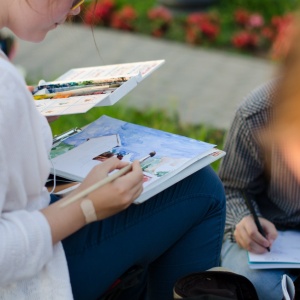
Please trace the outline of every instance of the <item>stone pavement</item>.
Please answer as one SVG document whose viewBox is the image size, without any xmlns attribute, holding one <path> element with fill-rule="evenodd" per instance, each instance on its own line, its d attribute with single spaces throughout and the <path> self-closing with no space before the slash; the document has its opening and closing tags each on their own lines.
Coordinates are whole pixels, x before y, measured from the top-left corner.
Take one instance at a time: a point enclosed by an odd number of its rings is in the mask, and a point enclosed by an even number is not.
<svg viewBox="0 0 300 300">
<path fill-rule="evenodd" d="M 275 67 L 272 63 L 261 59 L 242 56 L 208 49 L 204 49 L 165 40 L 129 33 L 107 29 L 91 28 L 76 24 L 66 24 L 49 33 L 45 40 L 41 43 L 36 44 L 20 41 L 14 63 L 25 68 L 29 78 L 36 82 L 40 79 L 52 80 L 71 68 L 159 59 L 165 59 L 166 63 L 121 100 L 124 104 L 141 109 L 155 107 L 178 111 L 181 122 L 194 124 L 203 123 L 217 127 L 227 129 L 237 107 L 242 100 L 253 88 L 269 79 L 274 75 Z"/>
</svg>

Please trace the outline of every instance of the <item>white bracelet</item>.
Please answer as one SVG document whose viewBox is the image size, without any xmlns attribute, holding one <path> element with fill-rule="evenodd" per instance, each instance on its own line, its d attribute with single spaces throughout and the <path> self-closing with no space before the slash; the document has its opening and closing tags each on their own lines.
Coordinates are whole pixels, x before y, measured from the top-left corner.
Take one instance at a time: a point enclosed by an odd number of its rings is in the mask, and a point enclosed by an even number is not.
<svg viewBox="0 0 300 300">
<path fill-rule="evenodd" d="M 87 224 L 92 222 L 97 221 L 97 217 L 93 203 L 90 199 L 84 198 L 80 205 Z"/>
</svg>

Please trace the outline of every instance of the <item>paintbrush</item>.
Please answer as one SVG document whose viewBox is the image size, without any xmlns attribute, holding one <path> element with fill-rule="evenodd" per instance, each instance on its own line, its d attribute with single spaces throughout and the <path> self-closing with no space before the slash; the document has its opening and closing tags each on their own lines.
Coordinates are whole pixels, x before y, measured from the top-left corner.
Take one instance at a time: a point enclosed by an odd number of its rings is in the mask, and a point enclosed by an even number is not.
<svg viewBox="0 0 300 300">
<path fill-rule="evenodd" d="M 65 207 L 71 203 L 83 198 L 93 191 L 114 180 L 130 171 L 132 168 L 132 164 L 130 164 L 115 172 L 102 180 L 94 184 L 88 188 L 71 197 L 60 204 L 60 207 Z M 139 162 L 141 163 L 147 159 L 154 156 L 157 152 L 153 151 L 146 156 L 140 159 Z"/>
<path fill-rule="evenodd" d="M 33 98 L 36 100 L 51 99 L 66 98 L 74 96 L 80 96 L 93 95 L 91 94 L 111 89 L 116 88 L 120 86 L 119 84 L 112 84 L 114 85 L 100 86 L 90 86 L 78 88 L 73 88 L 69 90 L 58 92 L 51 93 L 39 94 L 33 95 Z"/>
</svg>

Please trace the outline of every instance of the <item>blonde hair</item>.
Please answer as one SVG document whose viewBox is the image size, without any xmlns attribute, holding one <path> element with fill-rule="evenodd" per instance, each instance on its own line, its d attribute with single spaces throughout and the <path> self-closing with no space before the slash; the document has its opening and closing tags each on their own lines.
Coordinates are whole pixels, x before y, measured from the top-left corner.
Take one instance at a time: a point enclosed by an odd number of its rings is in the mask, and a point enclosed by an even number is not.
<svg viewBox="0 0 300 300">
<path fill-rule="evenodd" d="M 274 118 L 271 127 L 274 134 L 281 134 L 279 135 L 300 133 L 300 17 L 298 13 L 294 19 L 292 32 L 288 38 L 290 39 L 288 52 L 283 60 L 280 68 L 279 69 L 279 77 L 280 77 L 274 96 L 274 108 L 273 106 Z"/>
</svg>

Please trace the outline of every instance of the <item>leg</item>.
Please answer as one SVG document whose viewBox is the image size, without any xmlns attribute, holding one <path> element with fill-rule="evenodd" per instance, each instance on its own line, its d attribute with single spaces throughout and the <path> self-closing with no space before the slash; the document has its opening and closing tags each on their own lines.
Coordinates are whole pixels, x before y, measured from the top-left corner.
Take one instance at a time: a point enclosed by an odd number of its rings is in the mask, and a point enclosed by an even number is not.
<svg viewBox="0 0 300 300">
<path fill-rule="evenodd" d="M 194 271 L 201 271 L 219 265 L 220 254 L 225 218 L 225 199 L 223 187 L 219 179 L 210 167 L 206 167 L 164 191 L 140 205 L 132 205 L 126 210 L 101 222 L 92 223 L 63 241 L 65 251 L 69 267 L 71 282 L 75 299 L 94 299 L 105 292 L 113 282 L 117 278 L 133 265 L 137 264 L 148 267 L 149 272 L 148 281 L 149 299 L 172 299 L 172 289 L 176 280 L 180 277 Z M 134 294 L 129 299 L 137 299 Z"/>
<path fill-rule="evenodd" d="M 249 268 L 248 263 L 247 251 L 241 248 L 235 243 L 233 243 L 228 240 L 226 240 L 223 245 L 222 250 L 222 266 L 231 270 L 248 278 L 252 282 L 256 289 L 258 296 L 260 300 L 282 300 L 283 296 L 281 286 L 281 278 L 284 273 L 288 275 L 294 280 L 296 277 L 296 275 L 291 273 L 287 270 L 283 269 L 270 269 L 258 270 Z"/>
</svg>

